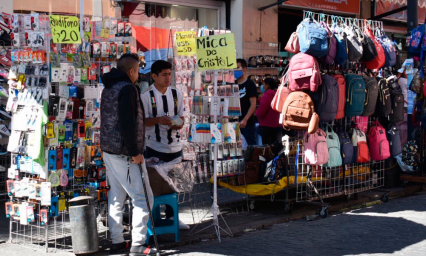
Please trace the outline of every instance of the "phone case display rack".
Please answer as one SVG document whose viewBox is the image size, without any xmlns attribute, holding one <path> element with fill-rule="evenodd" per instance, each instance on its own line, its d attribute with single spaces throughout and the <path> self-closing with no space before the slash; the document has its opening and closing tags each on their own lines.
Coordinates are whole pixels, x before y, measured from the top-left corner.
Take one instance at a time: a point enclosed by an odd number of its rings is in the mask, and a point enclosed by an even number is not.
<svg viewBox="0 0 426 256">
<path fill-rule="evenodd" d="M 81 195 L 91 195 L 97 212 L 98 232 L 107 236 L 107 226 L 106 222 L 108 185 L 99 145 L 100 141 L 100 120 L 99 111 L 100 97 L 103 87 L 100 80 L 101 75 L 110 71 L 111 67 L 116 66 L 116 60 L 123 54 L 130 51 L 131 24 L 127 22 L 106 18 L 100 21 L 92 21 L 85 16 L 82 21 L 84 39 L 81 44 L 55 44 L 51 41 L 49 16 L 40 14 L 17 14 L 12 16 L 14 21 L 12 28 L 13 38 L 19 40 L 13 43 L 12 58 L 13 64 L 9 77 L 14 82 L 11 84 L 7 109 L 12 112 L 12 134 L 8 149 L 11 153 L 11 166 L 8 172 L 7 191 L 10 197 L 6 205 L 6 213 L 10 220 L 10 239 L 12 243 L 41 247 L 48 251 L 49 247 L 65 249 L 70 249 L 69 238 L 71 234 L 68 209 L 69 205 L 68 200 Z M 34 151 L 40 148 L 40 140 L 44 140 L 47 147 L 39 150 L 45 151 L 45 166 L 33 161 Z M 35 35 L 37 41 L 28 41 Z M 48 103 L 46 111 L 42 107 Z"/>
</svg>

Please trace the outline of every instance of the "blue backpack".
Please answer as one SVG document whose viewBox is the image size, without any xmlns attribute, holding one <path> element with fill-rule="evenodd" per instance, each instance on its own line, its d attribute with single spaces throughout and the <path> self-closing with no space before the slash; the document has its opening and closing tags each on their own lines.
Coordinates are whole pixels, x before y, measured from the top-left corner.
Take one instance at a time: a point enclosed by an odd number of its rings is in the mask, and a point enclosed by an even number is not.
<svg viewBox="0 0 426 256">
<path fill-rule="evenodd" d="M 424 38 L 425 30 L 425 24 L 423 24 L 419 26 L 411 31 L 410 46 L 409 44 L 408 51 L 410 55 L 420 57 L 421 55 L 422 47 L 421 47 L 423 36 Z"/>
<path fill-rule="evenodd" d="M 343 126 L 340 126 L 339 129 L 340 130 L 338 133 L 342 157 L 342 161 L 343 165 L 352 164 L 353 162 L 353 156 L 354 148 L 352 143 L 351 138 L 349 135 L 345 130 Z"/>
<path fill-rule="evenodd" d="M 340 147 L 339 136 L 333 131 L 332 127 L 328 124 L 327 125 L 326 134 L 326 138 L 328 150 L 329 152 L 329 159 L 327 163 L 321 166 L 330 168 L 334 167 L 338 167 L 342 165 L 341 149 Z"/>
<path fill-rule="evenodd" d="M 354 74 L 349 74 L 345 76 L 346 86 L 346 95 L 345 112 L 345 116 L 350 117 L 363 115 L 362 114 L 364 110 L 364 105 L 366 89 L 366 85 L 364 80 L 361 76 Z"/>
<path fill-rule="evenodd" d="M 308 18 L 302 21 L 299 25 L 297 30 L 298 32 L 298 38 L 301 52 L 320 58 L 326 56 L 328 52 L 328 35 L 325 29 L 317 22 L 312 19 Z"/>
<path fill-rule="evenodd" d="M 388 67 L 393 66 L 396 64 L 396 60 L 397 56 L 396 53 L 396 49 L 393 42 L 381 31 L 378 30 L 376 38 L 381 44 L 384 50 L 385 54 L 385 67 Z"/>
<path fill-rule="evenodd" d="M 336 43 L 337 48 L 335 60 L 335 64 L 340 65 L 345 65 L 348 58 L 347 38 L 347 37 L 346 33 L 339 27 L 335 26 L 334 29 L 334 34 L 337 40 L 337 45 Z"/>
<path fill-rule="evenodd" d="M 316 92 L 311 92 L 311 97 L 314 103 L 315 110 L 317 114 L 318 114 L 320 118 L 320 122 L 330 122 L 334 120 L 336 116 L 338 108 L 339 96 L 339 90 L 336 79 L 329 75 L 321 76 L 322 83 Z"/>
</svg>

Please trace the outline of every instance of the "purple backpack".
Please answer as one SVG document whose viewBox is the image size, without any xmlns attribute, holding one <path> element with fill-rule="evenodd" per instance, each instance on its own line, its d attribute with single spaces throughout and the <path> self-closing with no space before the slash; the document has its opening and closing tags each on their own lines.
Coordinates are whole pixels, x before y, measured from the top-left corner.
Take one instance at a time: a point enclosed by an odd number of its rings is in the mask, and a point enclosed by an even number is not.
<svg viewBox="0 0 426 256">
<path fill-rule="evenodd" d="M 334 64 L 334 60 L 336 56 L 337 48 L 336 49 L 337 40 L 333 33 L 330 30 L 328 26 L 325 22 L 324 22 L 319 23 L 323 26 L 326 31 L 328 35 L 328 45 L 329 47 L 327 55 L 321 58 L 320 57 L 320 61 L 326 64 Z"/>
</svg>

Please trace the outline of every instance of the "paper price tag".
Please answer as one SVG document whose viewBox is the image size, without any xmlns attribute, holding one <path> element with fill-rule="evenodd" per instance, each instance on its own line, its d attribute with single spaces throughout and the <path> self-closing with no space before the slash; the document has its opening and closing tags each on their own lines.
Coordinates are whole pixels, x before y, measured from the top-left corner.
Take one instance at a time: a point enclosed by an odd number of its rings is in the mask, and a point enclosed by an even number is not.
<svg viewBox="0 0 426 256">
<path fill-rule="evenodd" d="M 78 17 L 68 16 L 54 15 L 50 15 L 50 20 L 53 43 L 81 44 L 79 20 Z"/>
</svg>

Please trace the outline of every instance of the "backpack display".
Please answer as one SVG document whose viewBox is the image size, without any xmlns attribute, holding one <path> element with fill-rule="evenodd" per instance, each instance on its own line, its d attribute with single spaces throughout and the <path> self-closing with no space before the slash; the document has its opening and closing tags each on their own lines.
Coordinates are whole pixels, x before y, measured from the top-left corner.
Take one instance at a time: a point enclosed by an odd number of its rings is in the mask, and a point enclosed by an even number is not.
<svg viewBox="0 0 426 256">
<path fill-rule="evenodd" d="M 338 107 L 335 119 L 340 119 L 344 118 L 345 114 L 345 107 L 346 95 L 345 97 L 346 91 L 346 82 L 344 76 L 340 75 L 334 75 L 332 76 L 336 79 L 339 91 L 339 95 L 338 97 L 339 101 L 338 103 Z"/>
<path fill-rule="evenodd" d="M 276 111 L 281 113 L 282 110 L 286 99 L 291 92 L 288 87 L 288 85 L 286 81 L 285 80 L 286 76 L 283 76 L 281 84 L 277 90 L 272 101 L 271 102 L 271 108 Z"/>
<path fill-rule="evenodd" d="M 402 122 L 404 119 L 404 97 L 401 89 L 397 81 L 393 75 L 392 77 L 391 77 L 387 79 L 390 91 L 391 104 L 391 108 L 392 108 L 391 112 L 389 115 L 389 121 L 395 123 Z"/>
<path fill-rule="evenodd" d="M 368 122 L 369 118 L 365 116 L 356 116 L 355 119 L 355 128 L 357 128 L 364 132 L 365 133 L 367 133 L 368 127 Z"/>
<path fill-rule="evenodd" d="M 349 74 L 345 76 L 346 84 L 346 94 L 345 115 L 346 117 L 358 116 L 362 114 L 364 109 L 365 93 L 365 83 L 364 79 L 360 76 L 355 74 Z"/>
<path fill-rule="evenodd" d="M 390 67 L 395 65 L 397 56 L 396 49 L 393 42 L 390 40 L 382 30 L 377 29 L 377 35 L 376 37 L 381 44 L 384 50 L 385 56 L 385 62 L 384 66 L 386 67 Z"/>
<path fill-rule="evenodd" d="M 390 157 L 389 141 L 387 139 L 387 135 L 386 131 L 377 120 L 374 125 L 370 129 L 368 135 L 368 139 L 371 158 L 374 161 L 379 161 L 384 160 Z"/>
<path fill-rule="evenodd" d="M 321 22 L 321 24 L 324 28 L 326 31 L 328 35 L 328 41 L 329 47 L 327 55 L 321 58 L 321 61 L 326 64 L 328 64 L 330 65 L 334 63 L 334 60 L 336 56 L 337 46 L 337 40 L 333 33 L 330 30 L 328 26 L 325 22 Z"/>
<path fill-rule="evenodd" d="M 402 153 L 402 147 L 400 135 L 400 131 L 398 125 L 394 124 L 390 123 L 392 124 L 389 124 L 387 132 L 387 137 L 389 142 L 390 152 L 391 156 L 393 157 L 397 156 Z"/>
<path fill-rule="evenodd" d="M 282 112 L 283 116 L 282 124 L 285 129 L 308 130 L 308 133 L 312 134 L 317 130 L 319 122 L 319 116 L 315 112 L 314 105 L 309 95 L 303 92 L 291 92 L 288 96 L 284 104 Z"/>
<path fill-rule="evenodd" d="M 363 54 L 363 48 L 360 39 L 361 38 L 356 29 L 352 26 L 351 27 L 345 26 L 344 32 L 345 30 L 347 37 L 348 58 L 349 61 L 354 61 L 352 62 L 358 61 L 360 60 Z"/>
<path fill-rule="evenodd" d="M 370 161 L 370 157 L 369 150 L 367 143 L 367 139 L 365 133 L 359 129 L 355 128 L 354 130 L 353 128 L 352 139 L 352 143 L 354 150 L 354 162 L 361 163 L 365 163 Z"/>
<path fill-rule="evenodd" d="M 328 150 L 329 158 L 328 162 L 325 164 L 323 164 L 323 167 L 329 167 L 327 168 L 337 167 L 342 165 L 342 159 L 340 149 L 340 144 L 338 135 L 334 132 L 331 126 L 327 124 L 326 134 L 326 138 Z"/>
<path fill-rule="evenodd" d="M 344 129 L 341 129 L 340 133 L 339 131 L 338 133 L 340 145 L 342 160 L 343 165 L 352 164 L 353 162 L 353 156 L 354 148 L 349 135 Z"/>
<path fill-rule="evenodd" d="M 386 59 L 384 51 L 382 46 L 378 40 L 377 40 L 372 32 L 369 28 L 365 27 L 365 32 L 366 36 L 370 37 L 373 41 L 377 52 L 377 56 L 372 60 L 364 63 L 368 69 L 374 70 L 379 69 L 384 66 Z"/>
<path fill-rule="evenodd" d="M 335 64 L 340 65 L 344 65 L 346 62 L 348 58 L 347 40 L 347 36 L 345 32 L 339 27 L 338 26 L 334 26 L 334 35 L 336 38 L 337 42 L 336 46 L 337 48 L 335 60 Z"/>
<path fill-rule="evenodd" d="M 378 54 L 373 41 L 370 37 L 366 36 L 365 34 L 359 27 L 355 26 L 354 28 L 357 32 L 357 33 L 360 37 L 361 42 L 363 49 L 363 54 L 360 61 L 367 62 L 371 61 L 376 58 Z"/>
<path fill-rule="evenodd" d="M 317 114 L 318 114 L 320 118 L 320 122 L 330 122 L 334 120 L 336 116 L 338 108 L 339 96 L 339 89 L 336 80 L 332 76 L 328 75 L 324 75 L 321 77 L 322 83 L 317 91 L 310 94 L 315 106 L 315 110 Z"/>
<path fill-rule="evenodd" d="M 425 32 L 425 24 L 423 24 L 419 26 L 411 31 L 410 43 L 408 48 L 408 52 L 410 55 L 420 57 L 421 55 L 421 50 L 422 52 L 421 46 L 422 40 L 424 36 Z"/>
<path fill-rule="evenodd" d="M 316 132 L 312 134 L 306 132 L 304 138 L 304 150 L 305 163 L 311 165 L 322 165 L 327 163 L 329 159 L 329 155 L 326 138 L 326 133 L 322 130 L 318 128 Z"/>
<path fill-rule="evenodd" d="M 292 91 L 310 90 L 315 92 L 321 83 L 321 78 L 319 66 L 316 59 L 310 55 L 301 52 L 292 57 L 289 64 L 289 89 Z"/>
<path fill-rule="evenodd" d="M 328 49 L 327 33 L 323 27 L 316 21 L 312 19 L 307 18 L 302 21 L 299 25 L 297 30 L 298 34 L 298 39 L 300 47 L 300 51 L 307 54 L 320 58 L 327 55 Z"/>
<path fill-rule="evenodd" d="M 370 116 L 374 114 L 376 107 L 379 89 L 378 90 L 378 85 L 377 81 L 375 77 L 364 77 L 364 80 L 366 84 L 366 93 L 365 97 L 364 110 L 362 114 L 362 116 Z"/>
<path fill-rule="evenodd" d="M 383 78 L 379 78 L 381 79 L 378 79 L 378 86 L 379 90 L 378 97 L 376 105 L 375 116 L 378 117 L 386 117 L 391 113 L 392 109 L 392 104 L 389 87 L 388 88 L 387 80 Z"/>
<path fill-rule="evenodd" d="M 288 52 L 292 53 L 296 53 L 300 52 L 300 48 L 299 44 L 298 35 L 297 31 L 292 33 L 285 47 L 285 50 Z"/>
</svg>

